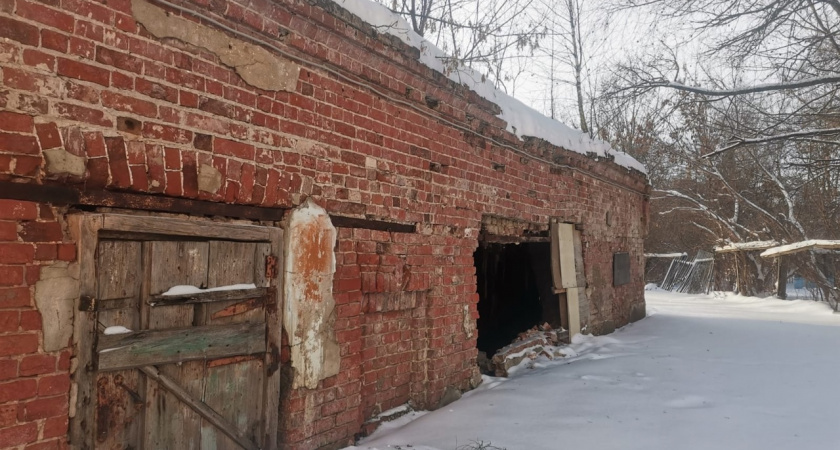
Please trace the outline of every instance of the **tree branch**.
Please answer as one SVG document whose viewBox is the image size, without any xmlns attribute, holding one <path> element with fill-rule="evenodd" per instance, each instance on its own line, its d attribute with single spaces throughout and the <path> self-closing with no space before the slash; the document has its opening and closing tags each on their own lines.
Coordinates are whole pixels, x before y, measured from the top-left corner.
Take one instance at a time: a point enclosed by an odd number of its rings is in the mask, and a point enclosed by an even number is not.
<svg viewBox="0 0 840 450">
<path fill-rule="evenodd" d="M 739 147 L 747 145 L 779 141 L 797 138 L 816 136 L 821 136 L 836 135 L 840 134 L 840 128 L 830 128 L 828 129 L 815 129 L 803 130 L 794 132 L 754 138 L 735 138 L 729 141 L 726 145 L 700 157 L 704 158 L 709 158 Z"/>
<path fill-rule="evenodd" d="M 646 84 L 650 87 L 666 87 L 688 92 L 709 96 L 718 97 L 725 97 L 752 93 L 798 89 L 834 83 L 840 83 L 840 76 L 826 76 L 824 77 L 810 78 L 791 82 L 773 83 L 722 90 L 717 90 L 685 85 L 678 82 L 664 80 L 658 81 L 651 81 Z"/>
</svg>

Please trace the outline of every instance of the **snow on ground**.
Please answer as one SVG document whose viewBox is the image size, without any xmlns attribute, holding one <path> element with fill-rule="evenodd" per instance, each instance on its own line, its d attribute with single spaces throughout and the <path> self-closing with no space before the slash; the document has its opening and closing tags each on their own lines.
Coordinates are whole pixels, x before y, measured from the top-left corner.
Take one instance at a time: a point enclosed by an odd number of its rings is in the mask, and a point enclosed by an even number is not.
<svg viewBox="0 0 840 450">
<path fill-rule="evenodd" d="M 533 369 L 523 365 L 510 379 L 486 378 L 482 386 L 441 410 L 399 418 L 401 427 L 387 424 L 353 449 L 453 450 L 480 442 L 509 450 L 555 450 L 559 448 L 620 449 L 769 449 L 792 448 L 840 449 L 840 317 L 825 304 L 802 300 L 788 301 L 721 295 L 687 295 L 655 290 L 646 292 L 649 317 L 604 337 L 580 336 L 571 347 L 573 356 L 559 361 L 538 361 Z"/>
</svg>

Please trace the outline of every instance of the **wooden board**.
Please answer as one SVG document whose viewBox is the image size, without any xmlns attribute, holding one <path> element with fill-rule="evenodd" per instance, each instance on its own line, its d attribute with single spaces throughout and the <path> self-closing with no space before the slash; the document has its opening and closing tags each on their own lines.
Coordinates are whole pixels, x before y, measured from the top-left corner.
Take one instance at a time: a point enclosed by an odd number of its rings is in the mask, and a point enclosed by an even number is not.
<svg viewBox="0 0 840 450">
<path fill-rule="evenodd" d="M 142 248 L 140 242 L 122 241 L 100 241 L 98 245 L 97 262 L 97 298 L 98 322 L 100 330 L 112 326 L 122 326 L 131 330 L 138 330 L 140 326 L 139 300 L 143 278 L 142 263 Z M 96 387 L 97 405 L 95 414 L 96 420 L 96 445 L 101 448 L 116 449 L 129 447 L 140 439 L 142 428 L 141 412 L 144 405 L 143 397 L 139 393 L 144 391 L 145 386 L 144 381 L 136 370 L 120 370 L 105 373 L 100 371 L 96 377 Z M 102 344 L 100 337 L 98 345 Z"/>
<path fill-rule="evenodd" d="M 100 335 L 99 340 L 99 361 L 98 370 L 103 371 L 117 370 L 152 365 L 184 363 L 189 361 L 206 360 L 241 355 L 249 355 L 265 352 L 264 324 L 259 323 L 235 323 L 231 325 L 195 327 L 154 331 L 144 331 L 113 335 Z"/>
<path fill-rule="evenodd" d="M 200 449 L 199 433 L 201 420 L 199 415 L 156 382 L 150 381 L 147 388 L 147 407 L 145 417 L 146 428 L 158 431 L 144 434 L 144 448 Z M 152 295 L 161 293 L 176 285 L 206 286 L 209 251 L 208 242 L 151 241 L 143 244 L 151 249 L 144 264 L 150 268 L 148 283 Z M 205 378 L 204 361 L 194 361 L 181 364 L 172 364 L 159 367 L 160 372 L 178 384 L 191 395 L 200 398 L 204 390 Z M 148 329 L 152 330 L 190 327 L 194 325 L 194 308 L 190 305 L 182 305 L 150 308 L 146 306 L 148 302 L 143 301 L 148 310 Z M 166 228 L 167 222 L 160 220 L 158 225 Z"/>
<path fill-rule="evenodd" d="M 256 288 L 252 289 L 245 289 L 213 291 L 192 294 L 174 295 L 155 295 L 150 298 L 149 303 L 152 307 L 203 303 L 228 302 L 238 300 L 244 300 L 264 297 L 267 292 L 267 288 Z"/>
<path fill-rule="evenodd" d="M 264 360 L 244 360 L 213 361 L 207 365 L 207 384 L 203 401 L 236 427 L 241 434 L 252 440 L 258 440 L 262 435 L 261 420 L 264 392 L 261 388 L 264 383 Z M 224 264 L 211 265 L 208 275 L 209 287 L 246 283 L 261 283 L 256 274 L 264 271 L 265 260 L 259 261 L 257 257 L 257 244 L 225 241 L 210 241 L 210 253 L 213 261 L 224 261 Z M 236 299 L 203 305 L 206 323 L 215 325 L 224 324 L 255 324 L 259 327 L 263 341 L 262 351 L 265 356 L 265 310 L 262 304 Z M 201 431 L 202 449 L 212 444 L 218 450 L 235 450 L 241 448 L 218 427 L 204 420 Z M 253 386 L 249 389 L 235 389 L 235 386 Z"/>
<path fill-rule="evenodd" d="M 576 254 L 579 250 L 575 244 L 575 224 L 552 222 L 550 228 L 552 260 L 552 276 L 555 286 L 555 292 L 565 292 L 565 304 L 561 304 L 561 308 L 565 307 L 567 319 L 562 322 L 568 322 L 569 338 L 580 333 L 580 307 L 579 300 L 580 290 L 578 286 L 579 280 L 577 260 L 582 258 L 577 258 Z"/>
<path fill-rule="evenodd" d="M 143 216 L 134 216 L 113 214 L 103 216 L 103 228 L 111 230 L 152 234 L 220 239 L 235 241 L 268 241 L 270 237 L 267 227 L 180 219 Z"/>
</svg>

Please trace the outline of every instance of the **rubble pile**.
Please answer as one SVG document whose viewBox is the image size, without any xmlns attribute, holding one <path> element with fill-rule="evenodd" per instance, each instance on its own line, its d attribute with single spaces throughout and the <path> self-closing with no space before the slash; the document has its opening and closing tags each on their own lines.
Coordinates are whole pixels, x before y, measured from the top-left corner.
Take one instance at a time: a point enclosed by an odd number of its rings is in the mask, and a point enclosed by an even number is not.
<svg viewBox="0 0 840 450">
<path fill-rule="evenodd" d="M 507 377 L 510 368 L 516 366 L 527 358 L 532 360 L 541 355 L 550 359 L 561 358 L 567 356 L 557 347 L 568 343 L 568 331 L 561 328 L 557 330 L 553 329 L 547 322 L 520 333 L 512 343 L 500 349 L 490 358 L 483 352 L 479 352 L 478 363 L 482 373 L 501 377 Z"/>
</svg>

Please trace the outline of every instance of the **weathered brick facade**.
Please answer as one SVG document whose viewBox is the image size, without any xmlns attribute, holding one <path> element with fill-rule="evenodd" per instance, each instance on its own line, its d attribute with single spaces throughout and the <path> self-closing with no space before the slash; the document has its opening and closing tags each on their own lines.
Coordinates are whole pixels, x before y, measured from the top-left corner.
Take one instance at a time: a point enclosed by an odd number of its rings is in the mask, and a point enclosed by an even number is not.
<svg viewBox="0 0 840 450">
<path fill-rule="evenodd" d="M 551 217 L 581 225 L 587 288 L 580 315 L 589 332 L 607 332 L 632 320 L 643 305 L 643 239 L 647 221 L 646 178 L 641 174 L 533 139 L 521 143 L 496 116 L 497 107 L 418 62 L 416 50 L 371 28 L 330 1 L 184 0 L 177 4 L 206 18 L 157 4 L 170 14 L 264 49 L 300 69 L 293 90 L 259 88 L 224 54 L 168 37 L 156 37 L 138 22 L 130 0 L 0 0 L 0 182 L 0 280 L 0 448 L 52 449 L 66 447 L 71 385 L 71 345 L 47 352 L 40 314 L 33 296 L 43 268 L 76 260 L 76 245 L 66 228 L 65 215 L 80 204 L 121 207 L 129 205 L 80 201 L 77 193 L 125 192 L 285 210 L 311 197 L 333 216 L 414 225 L 414 232 L 368 230 L 363 227 L 339 227 L 333 290 L 336 304 L 335 330 L 341 356 L 339 373 L 321 381 L 317 389 L 283 389 L 279 440 L 286 449 L 346 445 L 370 417 L 411 400 L 418 406 L 435 407 L 447 388 L 468 389 L 476 371 L 476 281 L 473 257 L 485 217 L 497 217 L 545 230 Z M 633 282 L 613 288 L 612 268 L 614 252 L 630 252 Z M 25 190 L 9 188 L 9 183 L 73 188 L 41 191 L 46 198 L 27 198 Z M 493 232 L 519 236 L 523 230 L 513 226 Z"/>
</svg>

